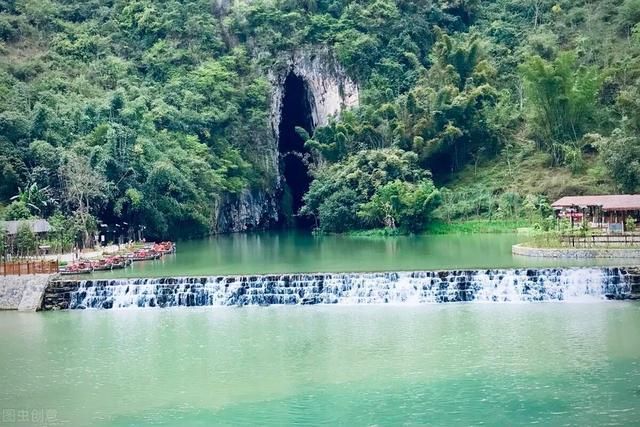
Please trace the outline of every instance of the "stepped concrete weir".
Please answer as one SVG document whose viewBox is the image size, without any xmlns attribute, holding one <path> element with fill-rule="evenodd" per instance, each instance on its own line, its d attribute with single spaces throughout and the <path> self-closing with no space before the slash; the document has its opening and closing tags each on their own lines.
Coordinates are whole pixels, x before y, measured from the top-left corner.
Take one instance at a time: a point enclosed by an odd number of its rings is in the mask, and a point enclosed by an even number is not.
<svg viewBox="0 0 640 427">
<path fill-rule="evenodd" d="M 113 308 L 218 306 L 336 304 L 421 304 L 428 303 L 473 302 L 494 303 L 517 302 L 603 300 L 610 299 L 634 299 L 640 296 L 640 268 L 608 268 L 495 269 L 362 273 L 336 273 L 193 277 L 100 280 L 56 280 L 47 285 L 42 304 L 43 310 L 70 309 L 109 309 Z"/>
</svg>

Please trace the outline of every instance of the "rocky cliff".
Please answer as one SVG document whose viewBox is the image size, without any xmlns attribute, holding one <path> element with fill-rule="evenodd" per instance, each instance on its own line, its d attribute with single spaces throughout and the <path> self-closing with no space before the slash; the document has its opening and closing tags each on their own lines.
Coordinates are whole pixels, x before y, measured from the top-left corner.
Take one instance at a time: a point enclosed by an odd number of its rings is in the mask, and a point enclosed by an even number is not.
<svg viewBox="0 0 640 427">
<path fill-rule="evenodd" d="M 254 229 L 265 229 L 275 224 L 279 216 L 277 197 L 278 192 L 281 187 L 282 172 L 278 156 L 278 130 L 282 115 L 282 103 L 284 96 L 284 83 L 290 72 L 304 80 L 310 105 L 313 128 L 327 124 L 330 118 L 338 116 L 343 109 L 356 106 L 359 102 L 359 92 L 357 84 L 348 76 L 328 48 L 322 47 L 308 47 L 284 54 L 273 62 L 277 65 L 268 71 L 268 79 L 271 84 L 269 125 L 270 129 L 266 162 L 278 173 L 270 189 L 247 189 L 241 194 L 224 197 L 219 203 L 214 221 L 214 231 L 219 233 L 244 231 Z"/>
<path fill-rule="evenodd" d="M 345 108 L 357 106 L 359 102 L 359 93 L 357 85 L 347 75 L 330 51 L 325 48 L 307 48 L 295 52 L 283 60 L 278 68 L 270 72 L 270 79 L 273 89 L 270 112 L 272 132 L 277 144 L 278 132 L 278 126 L 281 120 L 282 102 L 284 95 L 284 82 L 290 72 L 305 80 L 308 92 L 307 96 L 310 101 L 311 113 L 314 127 L 326 125 L 331 117 L 335 117 Z"/>
</svg>

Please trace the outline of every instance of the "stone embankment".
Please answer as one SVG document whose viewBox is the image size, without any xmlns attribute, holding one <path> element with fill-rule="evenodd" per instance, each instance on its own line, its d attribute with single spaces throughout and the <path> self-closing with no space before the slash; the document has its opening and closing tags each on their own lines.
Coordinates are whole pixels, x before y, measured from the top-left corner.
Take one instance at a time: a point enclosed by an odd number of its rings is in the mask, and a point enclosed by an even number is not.
<svg viewBox="0 0 640 427">
<path fill-rule="evenodd" d="M 0 276 L 0 310 L 36 311 L 41 308 L 44 293 L 50 281 L 53 281 L 56 277 L 55 275 L 39 274 L 38 275 L 12 276 Z"/>
<path fill-rule="evenodd" d="M 640 266 L 640 248 L 539 248 L 531 247 L 521 244 L 512 245 L 512 253 L 515 255 L 533 257 L 558 258 L 576 259 L 583 258 L 587 259 L 596 258 L 623 258 L 636 259 Z"/>
</svg>

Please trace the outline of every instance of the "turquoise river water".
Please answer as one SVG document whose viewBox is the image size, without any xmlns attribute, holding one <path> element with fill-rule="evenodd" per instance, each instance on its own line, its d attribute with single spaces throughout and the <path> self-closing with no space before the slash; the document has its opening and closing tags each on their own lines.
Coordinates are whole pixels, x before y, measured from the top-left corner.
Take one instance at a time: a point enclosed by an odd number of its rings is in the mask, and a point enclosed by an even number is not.
<svg viewBox="0 0 640 427">
<path fill-rule="evenodd" d="M 512 255 L 511 248 L 513 244 L 526 240 L 527 236 L 512 234 L 441 235 L 385 237 L 314 236 L 307 232 L 299 231 L 284 231 L 259 233 L 222 235 L 203 240 L 178 242 L 177 253 L 156 261 L 134 263 L 130 269 L 91 274 L 92 278 L 201 276 L 212 275 L 311 272 L 344 272 L 487 268 L 626 265 L 638 261 L 626 259 L 572 260 L 531 258 Z"/>
<path fill-rule="evenodd" d="M 100 310 L 35 313 L 0 312 L 0 403 L 7 425 L 40 425 L 43 417 L 47 425 L 98 426 L 320 425 L 379 426 L 408 425 L 640 425 L 640 305 L 633 302 L 600 302 L 582 303 L 457 304 L 405 306 L 373 305 L 342 306 Z"/>
<path fill-rule="evenodd" d="M 478 298 L 474 303 L 424 304 L 403 303 L 285 306 L 138 308 L 141 304 L 113 304 L 118 308 L 29 313 L 0 312 L 0 425 L 122 426 L 303 425 L 394 426 L 399 425 L 465 426 L 470 425 L 640 425 L 640 303 L 604 300 L 588 269 L 559 275 L 557 286 L 569 288 L 563 302 L 498 302 L 506 299 Z M 315 236 L 299 232 L 224 235 L 206 240 L 179 242 L 177 253 L 154 262 L 135 263 L 131 269 L 93 275 L 85 278 L 118 277 L 191 276 L 301 272 L 389 271 L 440 269 L 625 265 L 635 260 L 545 260 L 512 256 L 510 246 L 524 238 L 516 235 L 479 235 L 370 238 Z M 489 282 L 484 283 L 483 293 L 502 293 Z M 103 288 L 89 286 L 84 291 L 97 297 Z M 512 285 L 500 282 L 506 292 Z M 555 289 L 549 281 L 547 293 Z M 526 301 L 515 297 L 506 301 Z"/>
</svg>

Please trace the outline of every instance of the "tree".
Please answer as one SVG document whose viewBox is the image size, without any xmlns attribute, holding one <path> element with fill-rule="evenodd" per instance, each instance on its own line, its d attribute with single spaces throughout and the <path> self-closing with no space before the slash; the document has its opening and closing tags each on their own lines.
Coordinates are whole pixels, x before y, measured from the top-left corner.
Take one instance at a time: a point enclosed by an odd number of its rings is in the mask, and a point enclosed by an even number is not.
<svg viewBox="0 0 640 427">
<path fill-rule="evenodd" d="M 65 195 L 67 204 L 81 220 L 84 226 L 84 245 L 88 246 L 92 244 L 89 233 L 90 225 L 92 220 L 91 211 L 95 209 L 96 204 L 105 197 L 106 183 L 104 177 L 91 166 L 88 158 L 70 153 L 66 161 L 61 167 L 60 171 L 65 188 Z"/>
<path fill-rule="evenodd" d="M 341 227 L 337 211 L 356 227 L 371 226 L 355 214 L 361 204 L 370 202 L 377 188 L 397 180 L 417 185 L 430 170 L 436 182 L 452 187 L 444 211 L 446 219 L 493 215 L 500 194 L 518 189 L 520 195 L 555 192 L 547 183 L 511 182 L 513 165 L 529 153 L 529 136 L 559 164 L 569 164 L 581 191 L 609 191 L 610 181 L 595 170 L 603 163 L 621 188 L 634 188 L 634 135 L 640 134 L 637 90 L 640 73 L 640 0 L 590 1 L 529 0 L 357 1 L 335 0 L 223 1 L 134 0 L 130 1 L 0 0 L 0 183 L 0 205 L 11 204 L 10 217 L 48 216 L 57 211 L 86 232 L 92 221 L 146 226 L 147 238 L 198 237 L 218 230 L 219 213 L 234 210 L 229 206 L 250 193 L 255 201 L 274 197 L 280 182 L 277 150 L 272 131 L 270 97 L 273 82 L 290 69 L 290 54 L 309 53 L 312 63 L 325 63 L 338 77 L 347 74 L 358 86 L 359 107 L 345 110 L 303 138 L 317 168 L 319 184 L 311 191 L 309 208 L 321 224 Z M 583 139 L 585 132 L 597 132 L 610 138 L 624 117 L 633 123 L 618 137 L 629 143 L 627 149 L 613 140 L 597 154 Z M 392 166 L 374 160 L 382 148 L 399 149 L 418 159 L 405 168 L 415 173 L 398 177 L 392 168 L 397 156 L 385 156 Z M 504 168 L 500 147 L 509 146 L 507 162 L 510 176 L 486 173 L 489 167 Z M 33 183 L 51 192 L 45 206 L 28 189 Z M 573 48 L 575 61 L 565 61 L 557 52 Z M 477 168 L 473 184 L 466 185 L 468 164 Z M 325 167 L 340 178 L 325 178 L 320 170 Z M 546 155 L 534 153 L 530 160 L 546 161 Z M 349 189 L 355 193 L 354 202 L 348 202 Z"/>
<path fill-rule="evenodd" d="M 398 180 L 386 184 L 378 188 L 370 201 L 361 205 L 357 215 L 375 227 L 383 226 L 394 229 L 398 227 L 410 232 L 422 231 L 428 222 L 434 210 L 440 202 L 440 195 L 430 179 L 425 179 L 416 184 Z"/>
<path fill-rule="evenodd" d="M 526 98 L 528 102 L 531 121 L 539 146 L 552 154 L 554 164 L 564 164 L 568 152 L 581 149 L 579 142 L 592 125 L 596 115 L 596 97 L 602 81 L 593 67 L 577 67 L 575 54 L 571 52 L 563 52 L 554 61 L 550 62 L 538 56 L 531 56 L 519 69 L 525 83 Z"/>
<path fill-rule="evenodd" d="M 636 24 L 640 22 L 640 0 L 624 0 L 623 4 L 620 7 L 619 24 L 620 30 L 625 33 L 629 33 Z"/>
<path fill-rule="evenodd" d="M 541 220 L 547 217 L 552 214 L 553 210 L 547 198 L 543 195 L 539 195 L 527 194 L 524 199 L 522 203 L 522 208 L 523 212 L 528 218 L 530 222 L 533 222 Z"/>
<path fill-rule="evenodd" d="M 6 254 L 8 251 L 8 239 L 6 231 L 4 228 L 0 228 L 0 257 L 4 258 Z"/>
<path fill-rule="evenodd" d="M 630 216 L 626 218 L 624 228 L 626 232 L 634 232 L 636 229 L 636 219 Z"/>
<path fill-rule="evenodd" d="M 14 242 L 18 256 L 28 256 L 34 254 L 36 249 L 36 236 L 31 230 L 27 223 L 22 222 L 18 227 Z"/>
<path fill-rule="evenodd" d="M 515 218 L 521 206 L 522 200 L 521 196 L 517 193 L 509 191 L 501 195 L 498 203 L 499 205 L 499 212 L 503 218 Z"/>
<path fill-rule="evenodd" d="M 19 179 L 11 160 L 4 156 L 0 154 L 0 200 L 5 200 L 15 193 L 14 192 L 18 185 Z"/>
<path fill-rule="evenodd" d="M 423 75 L 416 86 L 406 97 L 401 98 L 400 116 L 405 118 L 397 127 L 403 144 L 420 154 L 423 165 L 440 175 L 458 170 L 481 148 L 492 153 L 497 145 L 496 133 L 488 116 L 499 98 L 498 92 L 493 85 L 496 71 L 488 59 L 480 37 L 474 34 L 461 38 L 455 38 L 448 35 L 441 29 L 436 27 L 437 40 L 432 49 L 430 57 L 434 65 L 427 71 L 422 71 Z"/>
<path fill-rule="evenodd" d="M 602 161 L 617 184 L 622 191 L 628 193 L 634 193 L 640 190 L 640 138 L 634 133 L 624 127 L 615 129 L 610 137 L 602 137 L 598 135 L 596 138 L 595 144 L 601 154 Z"/>
<path fill-rule="evenodd" d="M 395 149 L 361 151 L 336 164 L 322 167 L 314 171 L 315 180 L 311 184 L 309 192 L 304 196 L 304 204 L 300 214 L 314 216 L 318 221 L 320 230 L 332 232 L 343 232 L 353 228 L 393 227 L 400 226 L 407 231 L 417 231 L 423 228 L 433 210 L 439 201 L 439 194 L 430 178 L 430 174 L 417 166 L 417 156 L 413 153 Z"/>
<path fill-rule="evenodd" d="M 356 203 L 358 198 L 356 193 L 352 190 L 343 188 L 332 194 L 319 206 L 317 216 L 321 231 L 329 232 L 342 233 L 359 227 L 359 220 L 357 214 L 357 208 Z"/>
<path fill-rule="evenodd" d="M 43 210 L 52 204 L 53 200 L 52 200 L 50 188 L 47 186 L 42 188 L 36 183 L 34 182 L 23 189 L 19 188 L 18 194 L 13 196 L 10 200 L 18 202 L 27 207 L 32 214 L 37 215 L 41 215 Z"/>
<path fill-rule="evenodd" d="M 49 237 L 53 250 L 57 252 L 64 252 L 69 251 L 77 244 L 83 244 L 86 228 L 84 219 L 76 217 L 67 218 L 58 211 L 48 219 L 48 220 L 54 230 Z M 89 221 L 91 231 L 97 231 L 95 221 Z"/>
<path fill-rule="evenodd" d="M 21 201 L 15 200 L 7 206 L 4 210 L 4 216 L 6 220 L 19 220 L 28 219 L 32 216 L 30 211 L 28 207 L 25 203 Z"/>
</svg>

